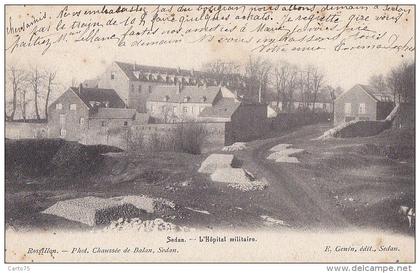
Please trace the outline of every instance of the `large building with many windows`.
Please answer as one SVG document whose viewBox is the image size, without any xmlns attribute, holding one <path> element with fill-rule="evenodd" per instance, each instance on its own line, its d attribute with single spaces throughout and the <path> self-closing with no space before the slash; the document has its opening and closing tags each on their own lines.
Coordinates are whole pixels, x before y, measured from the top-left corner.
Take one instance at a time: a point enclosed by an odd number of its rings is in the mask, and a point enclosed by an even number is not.
<svg viewBox="0 0 420 273">
<path fill-rule="evenodd" d="M 84 81 L 90 88 L 93 84 L 97 87 L 102 88 L 107 88 L 116 90 L 121 98 L 128 108 L 136 109 L 138 112 L 145 113 L 147 110 L 146 104 L 149 97 L 154 91 L 155 87 L 160 87 L 156 89 L 160 92 L 162 86 L 168 86 L 172 88 L 176 88 L 180 85 L 184 87 L 193 86 L 224 86 L 232 90 L 243 88 L 245 82 L 239 74 L 214 75 L 210 73 L 198 71 L 176 68 L 162 67 L 141 65 L 134 63 L 114 62 L 95 80 L 96 84 L 89 81 Z"/>
</svg>

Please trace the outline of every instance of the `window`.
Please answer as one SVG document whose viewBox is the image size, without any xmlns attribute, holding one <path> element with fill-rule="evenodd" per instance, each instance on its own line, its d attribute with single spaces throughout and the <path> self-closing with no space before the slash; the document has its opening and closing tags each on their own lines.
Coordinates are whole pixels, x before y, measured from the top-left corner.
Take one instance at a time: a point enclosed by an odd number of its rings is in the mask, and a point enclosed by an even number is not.
<svg viewBox="0 0 420 273">
<path fill-rule="evenodd" d="M 57 110 L 61 110 L 62 109 L 62 105 L 63 104 L 60 103 L 56 104 L 56 108 Z"/>
<path fill-rule="evenodd" d="M 79 124 L 82 125 L 84 125 L 84 119 L 82 116 L 79 120 Z"/>
<path fill-rule="evenodd" d="M 114 80 L 115 78 L 115 72 L 111 72 L 111 80 Z"/>
<path fill-rule="evenodd" d="M 124 126 L 128 126 L 128 121 L 124 121 Z"/>
<path fill-rule="evenodd" d="M 102 121 L 101 124 L 102 127 L 105 127 L 106 126 L 106 122 L 104 121 Z"/>
<path fill-rule="evenodd" d="M 66 135 L 66 130 L 62 128 L 61 130 L 60 128 L 60 137 L 65 137 Z"/>
<path fill-rule="evenodd" d="M 344 110 L 345 114 L 351 114 L 351 103 L 345 103 L 344 107 L 345 109 Z"/>
<path fill-rule="evenodd" d="M 60 125 L 63 125 L 61 126 L 65 125 L 65 122 L 66 118 L 65 114 L 60 114 L 60 118 L 59 116 L 60 120 Z"/>
<path fill-rule="evenodd" d="M 326 110 L 327 108 L 327 104 L 325 103 L 323 103 L 323 109 Z"/>
<path fill-rule="evenodd" d="M 151 93 L 152 93 L 152 86 L 150 84 L 148 87 L 148 92 Z"/>
<path fill-rule="evenodd" d="M 75 104 L 70 104 L 69 109 L 72 110 L 77 110 L 77 105 Z"/>
<path fill-rule="evenodd" d="M 364 103 L 360 103 L 359 106 L 359 114 L 366 114 L 366 104 Z"/>
<path fill-rule="evenodd" d="M 154 106 L 152 103 L 150 106 L 150 112 L 154 112 Z"/>
<path fill-rule="evenodd" d="M 141 93 L 142 91 L 142 85 L 139 85 L 138 88 L 138 92 Z"/>
<path fill-rule="evenodd" d="M 183 107 L 183 111 L 184 113 L 188 113 L 188 107 Z"/>
</svg>

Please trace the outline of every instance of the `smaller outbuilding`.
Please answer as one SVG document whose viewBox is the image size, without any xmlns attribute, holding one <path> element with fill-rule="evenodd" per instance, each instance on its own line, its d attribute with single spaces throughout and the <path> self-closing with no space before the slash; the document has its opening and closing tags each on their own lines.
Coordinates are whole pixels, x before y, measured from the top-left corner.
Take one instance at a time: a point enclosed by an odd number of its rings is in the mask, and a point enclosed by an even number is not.
<svg viewBox="0 0 420 273">
<path fill-rule="evenodd" d="M 393 96 L 391 92 L 386 90 L 376 90 L 367 85 L 356 84 L 355 86 L 343 93 L 334 100 L 334 124 L 339 124 L 343 122 L 348 122 L 354 120 L 383 120 L 387 117 L 394 107 Z"/>
<path fill-rule="evenodd" d="M 147 114 L 138 114 L 135 109 L 128 109 L 115 90 L 111 89 L 95 88 L 85 88 L 81 85 L 78 87 L 71 87 L 67 90 L 49 106 L 48 113 L 48 137 L 55 138 L 61 138 L 72 141 L 86 142 L 86 135 L 88 131 L 108 131 L 108 129 L 130 127 L 133 123 L 144 122 L 148 123 L 149 117 Z"/>
</svg>

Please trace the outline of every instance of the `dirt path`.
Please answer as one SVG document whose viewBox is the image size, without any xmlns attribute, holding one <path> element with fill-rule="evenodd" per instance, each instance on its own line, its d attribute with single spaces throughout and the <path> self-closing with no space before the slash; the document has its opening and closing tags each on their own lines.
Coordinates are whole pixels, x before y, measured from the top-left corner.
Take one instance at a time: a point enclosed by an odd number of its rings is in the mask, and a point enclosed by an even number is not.
<svg viewBox="0 0 420 273">
<path fill-rule="evenodd" d="M 239 155 L 245 166 L 254 171 L 268 180 L 270 184 L 263 196 L 257 196 L 254 202 L 262 209 L 273 215 L 289 222 L 292 226 L 300 228 L 320 228 L 325 227 L 332 228 L 337 227 L 350 226 L 327 194 L 311 183 L 315 175 L 306 169 L 303 169 L 299 164 L 279 163 L 266 159 L 270 148 L 281 143 L 292 143 L 294 147 L 299 148 L 299 143 L 310 141 L 310 139 L 319 136 L 328 126 L 315 125 L 304 127 L 280 137 L 266 140 L 256 141 L 250 144 L 250 149 Z"/>
</svg>

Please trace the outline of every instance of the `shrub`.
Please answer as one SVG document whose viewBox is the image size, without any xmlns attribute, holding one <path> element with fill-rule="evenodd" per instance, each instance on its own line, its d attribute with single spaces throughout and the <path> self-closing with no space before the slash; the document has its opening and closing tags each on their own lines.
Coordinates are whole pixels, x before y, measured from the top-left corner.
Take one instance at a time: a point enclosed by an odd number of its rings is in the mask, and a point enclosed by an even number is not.
<svg viewBox="0 0 420 273">
<path fill-rule="evenodd" d="M 162 133 L 154 132 L 147 135 L 140 131 L 136 131 L 135 133 L 131 133 L 128 142 L 129 152 L 135 153 L 139 153 L 163 151 L 169 151 L 182 152 L 194 154 L 201 154 L 201 148 L 205 135 L 205 130 L 200 124 L 192 123 L 180 123 L 170 130 L 165 131 Z"/>
</svg>

